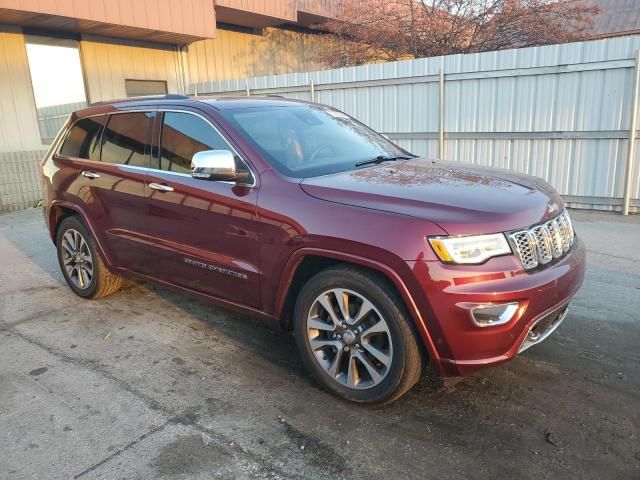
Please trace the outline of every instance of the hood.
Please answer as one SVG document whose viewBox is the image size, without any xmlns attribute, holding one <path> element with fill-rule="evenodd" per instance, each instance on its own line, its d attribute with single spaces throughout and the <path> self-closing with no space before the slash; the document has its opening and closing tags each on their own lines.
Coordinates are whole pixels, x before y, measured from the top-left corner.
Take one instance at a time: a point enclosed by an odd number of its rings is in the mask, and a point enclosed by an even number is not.
<svg viewBox="0 0 640 480">
<path fill-rule="evenodd" d="M 435 161 L 424 158 L 417 158 L 411 160 L 384 164 L 373 167 L 305 179 L 300 184 L 302 189 L 311 196 L 328 201 L 412 216 L 436 223 L 450 235 L 463 235 L 502 232 L 529 226 L 557 215 L 563 207 L 562 199 L 549 184 L 540 178 L 514 173 L 507 170 L 486 168 L 458 162 Z"/>
</svg>

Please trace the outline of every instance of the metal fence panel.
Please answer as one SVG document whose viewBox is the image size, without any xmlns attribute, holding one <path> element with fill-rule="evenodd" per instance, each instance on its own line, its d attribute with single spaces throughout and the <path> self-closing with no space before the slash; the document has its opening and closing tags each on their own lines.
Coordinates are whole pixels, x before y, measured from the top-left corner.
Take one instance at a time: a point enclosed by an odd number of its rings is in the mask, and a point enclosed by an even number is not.
<svg viewBox="0 0 640 480">
<path fill-rule="evenodd" d="M 72 112 L 79 110 L 87 106 L 87 102 L 75 102 L 77 103 L 62 104 L 39 108 L 37 111 L 40 132 L 43 142 L 47 143 L 53 140 L 60 130 Z"/>
<path fill-rule="evenodd" d="M 436 158 L 439 154 L 439 133 L 441 122 L 444 130 L 444 158 L 509 169 L 540 176 L 550 182 L 574 206 L 593 208 L 620 209 L 624 192 L 627 150 L 630 136 L 635 51 L 640 50 L 640 35 L 540 47 L 384 63 L 322 71 L 199 83 L 190 86 L 190 92 L 202 94 L 256 95 L 273 94 L 304 100 L 312 100 L 341 109 L 415 153 Z M 637 211 L 640 204 L 640 153 L 636 152 L 632 172 L 631 206 Z M 444 113 L 440 119 L 440 70 L 444 73 Z"/>
</svg>

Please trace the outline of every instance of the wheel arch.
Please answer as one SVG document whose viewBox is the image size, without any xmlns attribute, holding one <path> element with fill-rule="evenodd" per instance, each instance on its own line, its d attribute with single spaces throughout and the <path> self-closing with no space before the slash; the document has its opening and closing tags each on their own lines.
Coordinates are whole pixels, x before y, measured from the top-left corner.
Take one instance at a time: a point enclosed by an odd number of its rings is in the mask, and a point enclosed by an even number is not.
<svg viewBox="0 0 640 480">
<path fill-rule="evenodd" d="M 437 365 L 439 364 L 439 356 L 423 317 L 413 298 L 407 285 L 394 269 L 384 263 L 364 257 L 341 252 L 312 248 L 304 248 L 295 252 L 288 261 L 286 265 L 276 299 L 275 312 L 281 323 L 281 327 L 287 330 L 291 330 L 293 309 L 297 298 L 296 292 L 314 275 L 320 271 L 333 266 L 341 265 L 352 266 L 372 272 L 378 275 L 394 288 L 406 307 L 415 328 L 422 341 L 420 343 L 431 360 Z"/>
<path fill-rule="evenodd" d="M 56 202 L 49 207 L 48 218 L 50 236 L 55 245 L 59 226 L 64 219 L 74 215 L 79 217 L 88 229 L 95 240 L 100 253 L 105 263 L 109 267 L 111 267 L 111 262 L 102 245 L 101 241 L 88 217 L 84 211 L 76 205 L 66 202 Z"/>
</svg>

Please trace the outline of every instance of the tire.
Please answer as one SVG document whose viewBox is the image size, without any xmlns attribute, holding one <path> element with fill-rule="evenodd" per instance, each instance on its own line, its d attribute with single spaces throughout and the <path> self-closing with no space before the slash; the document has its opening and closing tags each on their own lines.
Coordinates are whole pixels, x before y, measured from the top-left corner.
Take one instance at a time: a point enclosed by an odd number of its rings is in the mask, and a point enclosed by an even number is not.
<svg viewBox="0 0 640 480">
<path fill-rule="evenodd" d="M 110 272 L 106 266 L 100 254 L 93 236 L 78 216 L 74 215 L 63 219 L 57 230 L 56 241 L 57 256 L 62 273 L 70 288 L 79 296 L 86 299 L 96 299 L 110 295 L 118 291 L 125 283 L 123 278 Z M 80 252 L 80 257 L 74 257 L 73 252 Z M 81 276 L 78 271 L 79 269 L 83 272 Z"/>
<path fill-rule="evenodd" d="M 297 345 L 305 365 L 322 387 L 328 391 L 349 401 L 377 405 L 388 404 L 399 398 L 419 381 L 422 368 L 422 358 L 417 339 L 404 304 L 386 279 L 372 272 L 354 267 L 338 266 L 324 270 L 312 277 L 302 289 L 296 302 L 293 321 Z M 342 302 L 343 308 L 338 304 L 338 297 L 344 298 L 348 300 Z M 359 319 L 365 311 L 369 312 Z"/>
</svg>

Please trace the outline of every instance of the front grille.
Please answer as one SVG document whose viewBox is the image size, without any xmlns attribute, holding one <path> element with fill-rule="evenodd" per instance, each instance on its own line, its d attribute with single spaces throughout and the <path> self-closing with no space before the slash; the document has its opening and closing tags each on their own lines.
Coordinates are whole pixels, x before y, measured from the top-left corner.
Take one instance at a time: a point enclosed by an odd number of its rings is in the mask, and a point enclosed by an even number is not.
<svg viewBox="0 0 640 480">
<path fill-rule="evenodd" d="M 513 232 L 508 235 L 513 247 L 520 259 L 525 270 L 531 270 L 549 263 L 553 260 L 561 257 L 569 251 L 574 242 L 574 232 L 568 212 L 564 209 L 561 214 L 551 220 L 524 230 Z"/>
</svg>

